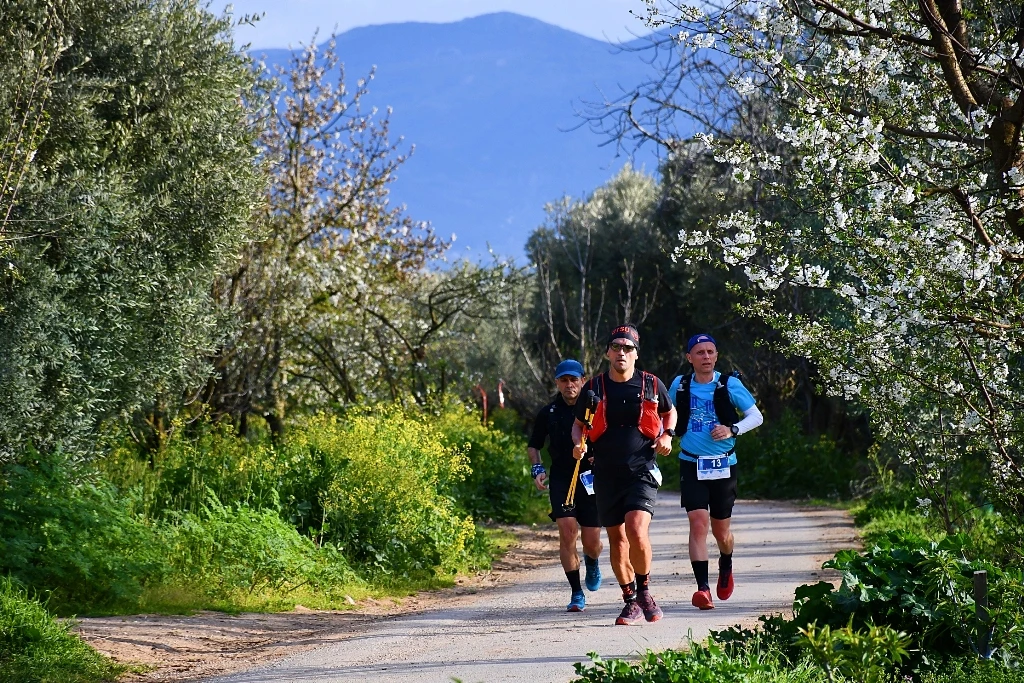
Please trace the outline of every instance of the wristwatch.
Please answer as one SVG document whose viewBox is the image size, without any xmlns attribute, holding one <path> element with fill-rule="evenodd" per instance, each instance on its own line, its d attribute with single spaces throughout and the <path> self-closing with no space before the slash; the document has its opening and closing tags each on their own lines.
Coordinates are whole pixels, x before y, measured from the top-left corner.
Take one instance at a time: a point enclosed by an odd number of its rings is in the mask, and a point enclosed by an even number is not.
<svg viewBox="0 0 1024 683">
<path fill-rule="evenodd" d="M 663 433 L 673 438 L 677 436 L 676 432 L 674 428 L 669 428 L 671 429 L 665 429 Z"/>
<path fill-rule="evenodd" d="M 739 435 L 739 430 L 738 426 L 734 424 L 730 426 L 730 430 L 732 434 L 734 437 Z"/>
</svg>

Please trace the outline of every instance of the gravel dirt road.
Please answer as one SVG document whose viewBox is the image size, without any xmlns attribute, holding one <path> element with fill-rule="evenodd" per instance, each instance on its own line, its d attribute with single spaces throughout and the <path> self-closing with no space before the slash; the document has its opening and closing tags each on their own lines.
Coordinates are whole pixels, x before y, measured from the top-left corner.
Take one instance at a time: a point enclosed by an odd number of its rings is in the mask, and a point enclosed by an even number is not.
<svg viewBox="0 0 1024 683">
<path fill-rule="evenodd" d="M 837 550 L 857 544 L 851 521 L 841 511 L 767 502 L 739 502 L 734 516 L 736 592 L 728 602 L 717 601 L 716 609 L 702 613 L 689 605 L 694 586 L 686 551 L 687 523 L 676 494 L 667 492 L 660 495 L 651 529 L 654 552 L 652 591 L 666 614 L 660 622 L 630 627 L 613 625 L 622 603 L 605 555 L 601 560 L 607 579 L 600 591 L 588 595 L 587 611 L 574 615 L 563 611 L 570 594 L 557 559 L 518 573 L 504 585 L 470 594 L 454 596 L 443 605 L 393 618 L 380 617 L 347 638 L 288 657 L 256 669 L 224 677 L 202 679 L 216 683 L 262 683 L 290 681 L 344 682 L 350 681 L 446 683 L 456 678 L 467 683 L 479 682 L 566 683 L 574 676 L 573 663 L 587 660 L 587 653 L 594 650 L 604 657 L 626 657 L 639 652 L 684 646 L 690 638 L 701 640 L 710 631 L 738 623 L 753 624 L 760 614 L 787 611 L 797 585 L 833 578 L 822 573 L 819 566 Z M 712 582 L 717 566 L 712 560 Z"/>
</svg>

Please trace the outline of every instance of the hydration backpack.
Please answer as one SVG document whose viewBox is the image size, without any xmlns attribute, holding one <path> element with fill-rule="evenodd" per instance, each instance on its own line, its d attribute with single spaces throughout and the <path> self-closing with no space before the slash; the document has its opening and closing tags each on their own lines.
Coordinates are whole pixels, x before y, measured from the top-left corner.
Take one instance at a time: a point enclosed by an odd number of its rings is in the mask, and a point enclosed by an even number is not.
<svg viewBox="0 0 1024 683">
<path fill-rule="evenodd" d="M 732 402 L 728 392 L 728 383 L 732 377 L 742 382 L 742 374 L 738 371 L 727 373 L 721 372 L 716 384 L 713 396 L 714 409 L 719 423 L 728 426 L 736 424 L 740 419 L 739 414 Z M 691 393 L 690 386 L 695 374 L 691 372 L 688 377 L 682 378 L 676 393 L 675 400 L 678 416 L 677 425 L 688 425 L 691 409 Z"/>
</svg>

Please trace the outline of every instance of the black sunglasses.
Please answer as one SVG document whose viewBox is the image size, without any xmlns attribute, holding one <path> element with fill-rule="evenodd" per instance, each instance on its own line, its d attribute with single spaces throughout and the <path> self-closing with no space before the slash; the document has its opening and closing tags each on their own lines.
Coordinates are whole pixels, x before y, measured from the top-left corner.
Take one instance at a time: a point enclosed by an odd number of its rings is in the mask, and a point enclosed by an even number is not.
<svg viewBox="0 0 1024 683">
<path fill-rule="evenodd" d="M 627 344 L 611 343 L 609 345 L 609 349 L 614 352 L 621 351 L 628 353 L 635 351 L 637 347 L 631 344 Z"/>
</svg>

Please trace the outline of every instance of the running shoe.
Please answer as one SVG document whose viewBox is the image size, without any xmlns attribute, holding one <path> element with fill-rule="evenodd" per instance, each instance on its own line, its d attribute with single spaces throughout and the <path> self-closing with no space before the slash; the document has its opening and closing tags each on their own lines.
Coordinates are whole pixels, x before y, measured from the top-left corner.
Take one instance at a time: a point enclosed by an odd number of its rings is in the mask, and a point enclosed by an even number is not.
<svg viewBox="0 0 1024 683">
<path fill-rule="evenodd" d="M 570 603 L 567 605 L 566 612 L 582 612 L 585 610 L 586 602 L 585 595 L 582 590 L 578 591 L 573 591 L 572 593 Z"/>
<path fill-rule="evenodd" d="M 734 580 L 733 573 L 731 570 L 728 572 L 719 574 L 716 589 L 717 597 L 723 601 L 729 599 L 733 593 L 734 589 Z"/>
<path fill-rule="evenodd" d="M 585 585 L 587 589 L 592 592 L 596 591 L 602 586 L 602 574 L 599 565 L 599 560 L 595 558 L 593 559 L 588 556 L 584 555 L 585 564 L 586 566 Z"/>
<path fill-rule="evenodd" d="M 657 605 L 652 595 L 648 591 L 638 592 L 637 602 L 641 608 L 647 622 L 655 622 L 661 619 L 663 615 L 661 608 Z"/>
<path fill-rule="evenodd" d="M 617 625 L 633 625 L 644 619 L 644 614 L 642 609 L 634 599 L 626 602 L 623 609 L 615 623 Z"/>
<path fill-rule="evenodd" d="M 691 601 L 694 606 L 701 610 L 709 610 L 714 609 L 714 606 L 709 588 L 703 590 L 699 590 L 694 593 Z"/>
</svg>

